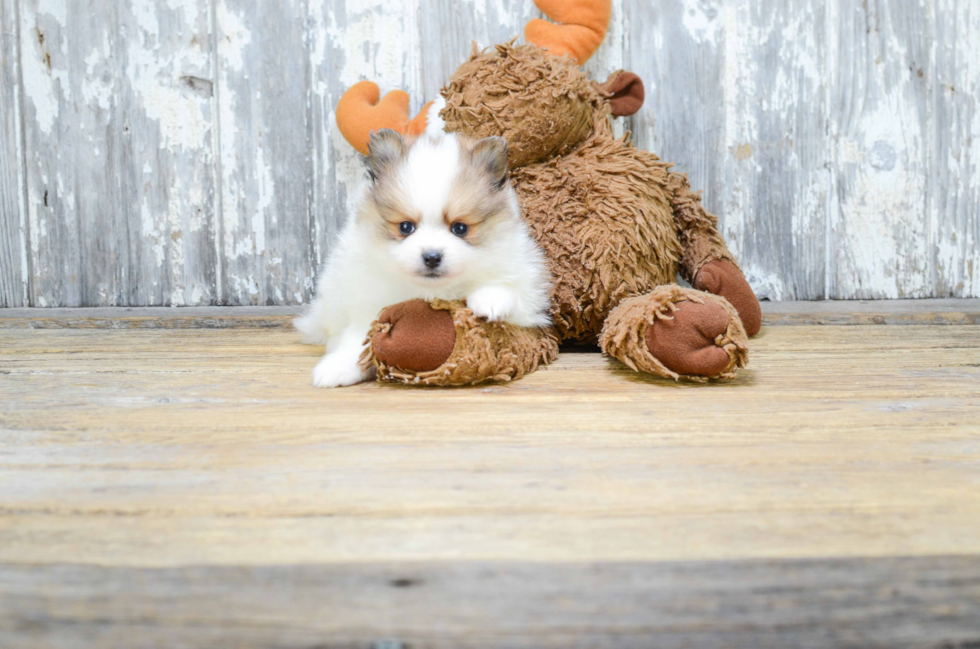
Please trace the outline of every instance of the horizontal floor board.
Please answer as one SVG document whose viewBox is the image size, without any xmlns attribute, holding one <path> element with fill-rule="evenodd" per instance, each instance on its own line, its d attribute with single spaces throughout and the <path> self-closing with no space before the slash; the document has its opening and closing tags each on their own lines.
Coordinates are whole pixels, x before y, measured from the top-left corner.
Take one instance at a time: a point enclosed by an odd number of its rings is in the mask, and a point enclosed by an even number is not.
<svg viewBox="0 0 980 649">
<path fill-rule="evenodd" d="M 4 331 L 0 340 L 0 432 L 0 561 L 53 563 L 64 561 L 160 566 L 188 563 L 274 563 L 442 559 L 493 560 L 717 560 L 738 558 L 968 554 L 980 551 L 980 331 L 973 327 L 828 327 L 772 327 L 751 342 L 750 365 L 734 380 L 700 386 L 641 376 L 595 353 L 563 354 L 556 364 L 513 383 L 447 391 L 371 384 L 330 391 L 312 389 L 308 381 L 319 352 L 288 330 Z"/>
<path fill-rule="evenodd" d="M 641 563 L 427 562 L 259 567 L 244 566 L 138 569 L 70 564 L 30 567 L 0 565 L 0 646 L 10 649 L 101 647 L 199 647 L 208 649 L 262 647 L 395 649 L 508 647 L 532 649 L 577 647 L 729 649 L 803 647 L 973 648 L 980 639 L 980 557 L 919 557 L 915 558 Z"/>
<path fill-rule="evenodd" d="M 61 329 L 65 328 L 100 329 L 289 328 L 293 318 L 302 311 L 302 307 L 120 307 L 116 308 L 16 308 L 0 309 L 0 329 Z M 949 324 L 980 324 L 980 299 L 924 299 L 920 300 L 762 302 L 764 323 L 771 326 L 784 325 Z"/>
</svg>

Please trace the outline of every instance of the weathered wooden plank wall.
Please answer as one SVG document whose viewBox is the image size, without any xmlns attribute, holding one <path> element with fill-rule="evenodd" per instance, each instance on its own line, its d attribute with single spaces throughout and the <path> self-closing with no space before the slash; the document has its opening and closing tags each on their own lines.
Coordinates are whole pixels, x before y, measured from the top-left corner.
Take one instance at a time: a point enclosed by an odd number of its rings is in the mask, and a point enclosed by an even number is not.
<svg viewBox="0 0 980 649">
<path fill-rule="evenodd" d="M 357 157 L 333 126 L 333 108 L 345 88 L 363 78 L 410 92 L 414 110 L 433 97 L 475 41 L 484 46 L 514 37 L 536 12 L 532 0 L 285 0 L 273 4 L 244 0 L 0 0 L 0 256 L 0 306 L 295 304 L 309 300 L 317 267 L 326 255 L 362 175 Z M 622 66 L 641 74 L 648 86 L 647 105 L 618 127 L 687 172 L 716 214 L 759 296 L 778 299 L 980 296 L 980 22 L 980 0 L 614 0 L 610 35 L 586 69 L 599 78 Z"/>
</svg>

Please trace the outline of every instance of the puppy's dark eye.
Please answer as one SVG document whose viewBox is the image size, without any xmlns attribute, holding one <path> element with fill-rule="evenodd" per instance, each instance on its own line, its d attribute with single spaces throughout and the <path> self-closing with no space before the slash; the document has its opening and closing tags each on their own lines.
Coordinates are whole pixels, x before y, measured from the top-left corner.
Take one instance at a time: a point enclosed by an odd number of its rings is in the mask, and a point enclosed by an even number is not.
<svg viewBox="0 0 980 649">
<path fill-rule="evenodd" d="M 416 227 L 414 223 L 410 221 L 404 221 L 399 224 L 399 230 L 402 235 L 406 236 L 411 235 L 415 231 Z"/>
<path fill-rule="evenodd" d="M 460 222 L 456 222 L 451 225 L 451 230 L 453 234 L 459 237 L 464 237 L 468 233 L 469 227 L 467 224 Z"/>
</svg>

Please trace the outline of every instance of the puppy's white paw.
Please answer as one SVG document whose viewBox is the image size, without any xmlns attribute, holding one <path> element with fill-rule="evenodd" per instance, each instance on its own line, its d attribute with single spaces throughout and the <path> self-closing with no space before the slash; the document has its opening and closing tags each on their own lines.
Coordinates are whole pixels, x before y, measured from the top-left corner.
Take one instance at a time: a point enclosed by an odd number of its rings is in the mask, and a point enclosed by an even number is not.
<svg viewBox="0 0 980 649">
<path fill-rule="evenodd" d="M 477 289 L 466 298 L 467 306 L 479 317 L 483 317 L 492 322 L 506 319 L 512 315 L 515 307 L 515 297 L 512 291 L 504 288 L 493 286 L 488 286 Z"/>
<path fill-rule="evenodd" d="M 352 358 L 330 354 L 325 356 L 316 366 L 313 371 L 313 386 L 321 388 L 328 388 L 348 386 L 369 380 L 373 374 L 373 367 L 366 370 L 362 369 L 358 363 L 356 357 Z"/>
</svg>

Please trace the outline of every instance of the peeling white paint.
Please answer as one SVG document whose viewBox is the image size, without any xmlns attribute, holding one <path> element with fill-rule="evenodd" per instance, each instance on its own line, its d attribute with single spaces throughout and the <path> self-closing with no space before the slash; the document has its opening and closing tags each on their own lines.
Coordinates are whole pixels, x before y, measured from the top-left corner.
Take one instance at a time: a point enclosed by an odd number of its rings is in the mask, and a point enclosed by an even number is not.
<svg viewBox="0 0 980 649">
<path fill-rule="evenodd" d="M 50 16 L 54 21 L 60 25 L 64 26 L 68 26 L 68 0 L 39 0 L 38 5 L 38 14 Z"/>
<path fill-rule="evenodd" d="M 146 2 L 134 2 L 132 5 L 132 13 L 141 32 L 140 36 L 142 41 L 142 46 L 148 49 L 152 47 L 150 43 L 157 40 L 160 30 L 157 12 L 157 7 L 156 3 Z"/>
<path fill-rule="evenodd" d="M 145 196 L 141 206 L 141 228 L 142 236 L 149 241 L 156 258 L 156 264 L 158 268 L 162 267 L 165 256 L 165 251 L 162 234 L 158 228 L 155 217 L 147 201 Z"/>
<path fill-rule="evenodd" d="M 252 34 L 239 16 L 228 8 L 226 2 L 218 2 L 216 9 L 217 19 L 220 30 L 221 41 L 219 45 L 221 60 L 224 66 L 235 72 L 241 72 L 244 67 L 244 51 L 246 47 L 252 40 Z"/>
<path fill-rule="evenodd" d="M 242 213 L 250 208 L 246 195 L 249 188 L 241 183 L 237 171 L 239 167 L 238 153 L 239 137 L 243 135 L 238 128 L 238 111 L 240 103 L 236 85 L 231 82 L 245 70 L 245 52 L 252 39 L 252 34 L 241 17 L 229 8 L 225 2 L 218 2 L 216 10 L 218 24 L 219 84 L 220 89 L 218 107 L 219 120 L 223 125 L 220 156 L 222 175 L 222 227 L 224 234 L 224 255 L 227 259 L 248 258 L 257 252 L 256 227 L 262 227 L 262 243 L 264 248 L 264 216 L 261 210 L 251 210 L 249 214 Z M 252 236 L 240 237 L 238 233 L 241 227 L 240 220 L 247 217 Z M 237 277 L 231 276 L 236 293 L 243 293 L 243 284 Z M 252 154 L 257 162 L 261 163 L 262 150 L 257 147 Z"/>
<path fill-rule="evenodd" d="M 942 74 L 934 80 L 937 99 L 933 120 L 939 127 L 934 135 L 937 157 L 933 162 L 930 190 L 936 261 L 936 293 L 969 296 L 980 296 L 980 144 L 980 50 L 977 46 L 977 39 L 980 34 L 980 11 L 971 3 L 954 0 L 939 0 L 936 4 L 937 40 L 932 50 Z"/>
<path fill-rule="evenodd" d="M 695 42 L 706 43 L 714 45 L 722 31 L 721 10 L 716 2 L 709 0 L 683 0 L 682 5 L 683 19 L 683 25 Z"/>
<path fill-rule="evenodd" d="M 275 216 L 269 209 L 272 205 L 275 195 L 275 184 L 271 167 L 265 160 L 263 147 L 257 147 L 255 154 L 256 186 L 257 198 L 254 210 L 251 217 L 251 227 L 255 253 L 261 255 L 266 252 L 266 218 L 272 219 L 274 226 Z"/>
<path fill-rule="evenodd" d="M 735 152 L 758 145 L 759 128 L 755 112 L 745 108 L 752 105 L 757 95 L 755 80 L 758 70 L 754 55 L 753 43 L 759 42 L 761 35 L 759 28 L 739 15 L 747 10 L 747 6 L 729 2 L 723 9 L 725 24 L 731 28 L 726 30 L 724 62 L 725 143 L 729 154 L 729 194 L 725 202 L 725 213 L 724 227 L 730 248 L 738 257 L 742 254 L 738 232 L 754 229 L 754 210 L 755 200 L 752 184 L 743 182 L 742 175 L 736 172 L 733 167 L 744 163 L 745 157 L 741 162 Z"/>
<path fill-rule="evenodd" d="M 24 191 L 27 171 L 24 165 L 15 163 L 13 168 L 16 181 L 13 185 L 16 204 L 16 241 L 7 242 L 20 251 L 20 282 L 21 286 L 19 305 L 16 297 L 7 306 L 30 306 L 30 255 L 29 218 Z M 7 147 L 11 145 L 13 156 L 18 162 L 24 157 L 23 142 L 24 117 L 22 110 L 22 87 L 16 82 L 10 84 L 4 89 L 0 89 L 0 103 L 6 104 L 2 93 L 7 90 L 12 104 L 13 122 L 0 122 L 4 126 L 10 123 L 13 127 L 12 133 L 1 127 L 5 134 Z M 0 57 L 0 75 L 4 78 L 15 82 L 20 64 L 19 44 L 9 39 L 3 46 Z M 14 224 L 14 215 L 8 212 L 5 216 L 10 219 L 10 223 Z M 0 260 L 0 272 L 3 272 L 3 262 Z M 13 264 L 8 258 L 7 263 Z"/>
<path fill-rule="evenodd" d="M 41 11 L 34 16 L 25 11 L 21 17 L 22 51 L 21 63 L 23 70 L 24 95 L 34 109 L 34 120 L 44 135 L 50 135 L 60 112 L 60 101 L 71 101 L 71 90 L 66 71 L 58 66 L 60 58 L 57 54 L 66 48 L 62 39 L 53 57 L 51 49 L 55 34 L 59 36 L 66 25 L 66 2 L 52 0 L 41 5 Z"/>
<path fill-rule="evenodd" d="M 418 68 L 418 36 L 413 21 L 416 15 L 414 3 L 399 4 L 400 10 L 381 0 L 352 0 L 346 4 L 347 12 L 344 17 L 331 12 L 326 32 L 334 49 L 345 53 L 345 59 L 338 75 L 339 81 L 347 87 L 365 78 L 375 81 L 386 91 L 397 88 L 410 92 L 417 89 L 419 79 Z M 413 95 L 413 105 L 421 105 L 423 99 Z"/>
<path fill-rule="evenodd" d="M 160 148 L 176 148 L 188 150 L 197 150 L 207 145 L 210 135 L 210 126 L 203 112 L 204 104 L 201 97 L 181 85 L 181 76 L 188 70 L 205 70 L 209 68 L 206 44 L 200 42 L 197 46 L 164 50 L 160 46 L 159 6 L 137 3 L 136 16 L 140 31 L 139 38 L 128 39 L 127 56 L 127 77 L 147 117 L 159 123 L 161 137 Z M 199 20 L 197 2 L 185 2 L 178 7 L 189 27 Z M 170 7 L 176 6 L 174 2 L 169 2 Z"/>
<path fill-rule="evenodd" d="M 838 164 L 836 180 L 839 209 L 834 212 L 831 228 L 833 253 L 830 259 L 835 279 L 830 297 L 884 298 L 906 298 L 925 297 L 932 294 L 935 263 L 930 242 L 927 205 L 926 126 L 928 115 L 922 112 L 916 96 L 920 77 L 915 69 L 910 70 L 908 62 L 914 60 L 909 37 L 899 37 L 898 29 L 906 29 L 905 24 L 893 25 L 886 16 L 872 14 L 875 8 L 868 8 L 874 28 L 867 33 L 872 47 L 853 54 L 860 65 L 848 60 L 846 69 L 856 71 L 853 78 L 841 78 L 839 93 L 851 85 L 861 89 L 865 96 L 844 96 L 852 102 L 832 116 L 832 126 L 838 145 Z M 840 115 L 847 115 L 847 121 L 841 121 Z M 886 59 L 879 52 L 889 52 Z"/>
<path fill-rule="evenodd" d="M 206 305 L 208 302 L 208 296 L 201 285 L 195 285 L 192 290 L 190 305 Z"/>
<path fill-rule="evenodd" d="M 746 279 L 760 300 L 780 301 L 786 299 L 788 292 L 785 285 L 785 280 L 776 273 L 768 270 L 755 263 L 742 263 L 742 269 Z"/>
</svg>

